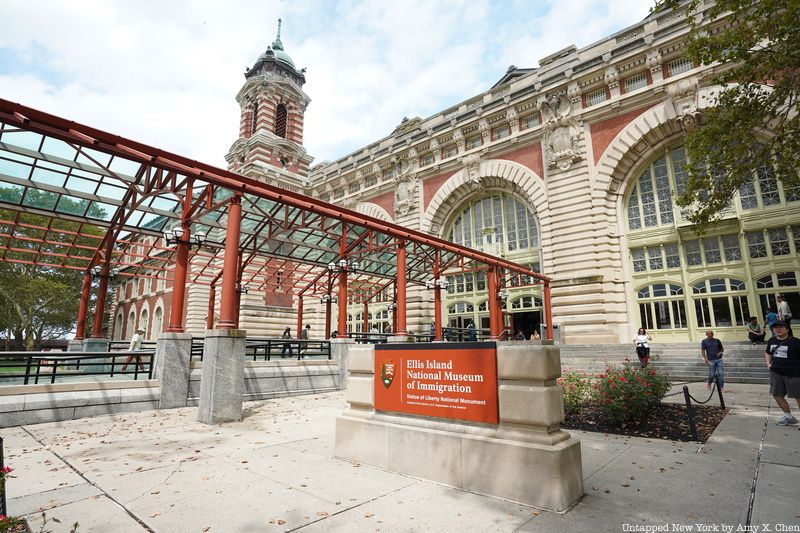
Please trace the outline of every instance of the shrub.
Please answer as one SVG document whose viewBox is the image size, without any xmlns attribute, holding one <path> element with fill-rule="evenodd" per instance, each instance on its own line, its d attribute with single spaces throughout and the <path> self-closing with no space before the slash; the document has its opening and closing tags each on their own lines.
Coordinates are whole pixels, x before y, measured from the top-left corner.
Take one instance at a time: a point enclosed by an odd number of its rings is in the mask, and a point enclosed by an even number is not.
<svg viewBox="0 0 800 533">
<path fill-rule="evenodd" d="M 652 364 L 641 368 L 637 365 L 625 365 L 621 367 L 608 367 L 605 373 L 599 374 L 593 388 L 593 400 L 599 409 L 615 423 L 622 424 L 632 420 L 641 420 L 645 415 L 659 404 L 670 387 L 669 379 L 665 374 L 661 373 Z"/>
<path fill-rule="evenodd" d="M 579 371 L 567 370 L 563 372 L 561 377 L 557 379 L 557 383 L 561 385 L 563 393 L 564 406 L 566 414 L 574 414 L 580 411 L 583 406 L 590 398 L 591 386 L 591 379 L 585 371 Z"/>
</svg>

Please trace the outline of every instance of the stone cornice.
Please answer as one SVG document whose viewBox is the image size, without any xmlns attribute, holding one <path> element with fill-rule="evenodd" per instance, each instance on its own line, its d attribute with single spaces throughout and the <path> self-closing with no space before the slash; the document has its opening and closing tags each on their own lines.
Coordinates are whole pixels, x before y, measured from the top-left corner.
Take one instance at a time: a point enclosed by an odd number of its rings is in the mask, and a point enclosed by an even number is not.
<svg viewBox="0 0 800 533">
<path fill-rule="evenodd" d="M 311 188 L 318 194 L 329 194 L 332 190 L 356 179 L 356 170 L 364 177 L 370 176 L 375 165 L 387 170 L 393 157 L 403 157 L 411 148 L 417 151 L 420 163 L 417 173 L 420 179 L 458 168 L 458 160 L 472 152 L 486 151 L 489 156 L 506 151 L 515 143 L 530 142 L 541 135 L 541 126 L 520 130 L 513 117 L 527 117 L 547 95 L 566 93 L 574 103 L 574 116 L 578 121 L 590 122 L 640 107 L 643 101 L 659 101 L 666 96 L 653 96 L 664 92 L 664 87 L 685 76 L 698 74 L 699 68 L 665 79 L 653 75 L 652 84 L 631 93 L 620 94 L 619 86 L 624 79 L 649 69 L 654 72 L 673 59 L 680 56 L 688 26 L 682 16 L 669 11 L 659 16 L 652 16 L 638 24 L 622 30 L 601 41 L 580 49 L 569 47 L 544 58 L 536 71 L 479 95 L 425 119 L 411 119 L 391 135 L 336 161 L 319 165 L 311 169 Z M 612 97 L 599 104 L 587 107 L 580 106 L 582 95 L 602 87 L 612 87 Z M 385 177 L 383 182 L 369 187 L 361 187 L 353 194 L 361 197 L 379 195 L 392 190 L 392 180 Z M 511 135 L 494 141 L 485 132 L 486 123 L 492 128 L 505 124 L 511 125 Z M 468 151 L 463 144 L 477 133 L 484 123 L 484 144 Z M 452 145 L 451 137 L 455 139 L 460 148 L 456 154 L 444 159 L 445 149 Z M 433 163 L 423 164 L 432 153 L 434 157 Z M 345 196 L 335 199 L 338 203 L 349 196 L 345 191 Z"/>
</svg>

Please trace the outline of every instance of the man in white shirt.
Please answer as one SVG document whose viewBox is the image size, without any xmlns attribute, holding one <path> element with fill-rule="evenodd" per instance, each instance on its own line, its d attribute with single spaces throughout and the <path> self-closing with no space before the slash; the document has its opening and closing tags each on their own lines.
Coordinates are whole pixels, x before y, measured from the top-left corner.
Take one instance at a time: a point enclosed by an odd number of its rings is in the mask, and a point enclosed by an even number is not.
<svg viewBox="0 0 800 533">
<path fill-rule="evenodd" d="M 142 328 L 138 328 L 135 332 L 131 339 L 129 347 L 129 351 L 137 351 L 141 349 L 144 338 L 143 336 L 145 332 Z M 126 371 L 127 367 L 135 357 L 140 370 L 144 370 L 144 366 L 141 360 L 141 355 L 130 354 L 121 369 L 122 372 Z"/>
<path fill-rule="evenodd" d="M 778 313 L 778 320 L 785 322 L 787 327 L 789 336 L 793 336 L 791 325 L 792 314 L 788 302 L 784 296 L 777 296 L 778 306 L 777 315 Z"/>
</svg>

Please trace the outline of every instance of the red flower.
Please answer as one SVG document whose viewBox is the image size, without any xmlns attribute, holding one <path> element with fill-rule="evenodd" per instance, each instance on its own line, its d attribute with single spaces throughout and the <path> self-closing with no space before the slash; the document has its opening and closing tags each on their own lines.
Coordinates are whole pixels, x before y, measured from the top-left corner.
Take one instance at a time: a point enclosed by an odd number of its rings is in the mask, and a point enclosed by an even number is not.
<svg viewBox="0 0 800 533">
<path fill-rule="evenodd" d="M 0 469 L 0 473 L 5 474 L 7 474 L 13 471 L 13 468 L 8 467 L 4 467 L 1 471 Z"/>
</svg>

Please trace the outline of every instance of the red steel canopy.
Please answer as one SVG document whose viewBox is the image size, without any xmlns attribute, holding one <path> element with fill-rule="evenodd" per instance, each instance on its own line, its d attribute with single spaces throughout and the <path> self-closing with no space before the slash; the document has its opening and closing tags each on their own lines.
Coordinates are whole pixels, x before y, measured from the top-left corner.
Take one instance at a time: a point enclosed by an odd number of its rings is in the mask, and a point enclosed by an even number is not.
<svg viewBox="0 0 800 533">
<path fill-rule="evenodd" d="M 551 339 L 549 279 L 523 265 L 262 182 L 17 104 L 0 98 L 0 261 L 80 270 L 87 274 L 101 267 L 107 273 L 118 269 L 121 275 L 167 278 L 181 275 L 173 265 L 183 265 L 191 282 L 213 285 L 224 275 L 223 258 L 228 238 L 231 205 L 241 205 L 237 256 L 226 265 L 237 271 L 235 284 L 253 289 L 280 290 L 297 296 L 329 294 L 339 264 L 353 266 L 346 281 L 348 301 L 367 302 L 392 283 L 426 284 L 445 273 L 486 269 L 496 274 L 495 287 L 543 284 L 548 335 Z M 179 226 L 186 229 L 185 244 L 205 234 L 202 246 L 187 247 L 188 259 L 180 258 L 181 246 L 166 242 L 162 234 Z M 406 258 L 398 276 L 399 249 Z"/>
</svg>

